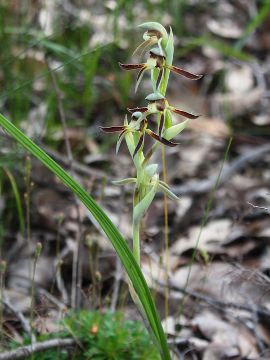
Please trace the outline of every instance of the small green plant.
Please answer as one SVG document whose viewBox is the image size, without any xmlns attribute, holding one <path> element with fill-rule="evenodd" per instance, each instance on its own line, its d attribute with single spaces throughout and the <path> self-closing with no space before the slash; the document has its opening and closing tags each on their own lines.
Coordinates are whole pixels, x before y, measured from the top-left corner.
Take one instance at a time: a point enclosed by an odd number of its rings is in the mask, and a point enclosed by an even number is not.
<svg viewBox="0 0 270 360">
<path fill-rule="evenodd" d="M 38 342 L 45 342 L 52 339 L 61 339 L 74 337 L 74 346 L 66 348 L 57 348 L 46 350 L 40 353 L 33 354 L 29 359 L 38 360 L 65 360 L 69 359 L 80 360 L 86 359 L 99 360 L 160 360 L 159 352 L 152 342 L 150 337 L 141 323 L 137 321 L 124 320 L 122 314 L 109 312 L 104 313 L 87 311 L 75 312 L 66 317 L 63 323 L 63 330 L 61 331 L 49 334 L 43 334 L 37 337 Z M 25 337 L 24 345 L 31 343 L 31 339 Z M 16 348 L 18 346 L 13 343 L 12 347 Z"/>
<path fill-rule="evenodd" d="M 136 321 L 124 321 L 122 313 L 113 313 L 109 312 L 102 314 L 97 312 L 81 311 L 79 316 L 75 313 L 65 320 L 65 326 L 70 332 L 78 337 L 85 349 L 83 358 L 106 360 L 112 359 L 123 360 L 129 359 L 131 360 L 140 359 L 159 360 L 160 356 L 150 337 L 146 332 L 142 324 Z"/>
</svg>

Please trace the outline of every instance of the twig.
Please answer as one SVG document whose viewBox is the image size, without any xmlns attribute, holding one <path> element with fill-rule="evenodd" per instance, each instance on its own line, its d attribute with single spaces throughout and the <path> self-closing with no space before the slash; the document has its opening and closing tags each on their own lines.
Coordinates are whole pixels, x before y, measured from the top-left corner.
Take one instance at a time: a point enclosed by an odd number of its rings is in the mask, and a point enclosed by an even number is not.
<svg viewBox="0 0 270 360">
<path fill-rule="evenodd" d="M 103 172 L 100 170 L 91 168 L 75 160 L 73 160 L 73 170 L 77 172 L 88 176 L 101 178 L 108 177 L 105 172 Z M 58 162 L 64 165 L 65 166 L 69 166 L 69 161 L 67 157 L 63 154 L 61 154 L 42 144 L 42 148 L 52 157 Z"/>
<path fill-rule="evenodd" d="M 255 208 L 267 211 L 268 212 L 270 212 L 270 208 L 259 206 L 253 204 L 249 202 L 246 202 L 253 207 L 254 208 Z"/>
<path fill-rule="evenodd" d="M 231 178 L 231 176 L 247 167 L 249 163 L 254 162 L 261 160 L 262 156 L 270 152 L 270 144 L 266 144 L 258 147 L 255 149 L 245 154 L 240 156 L 233 161 L 229 164 L 224 166 L 219 182 L 219 186 Z M 203 180 L 195 180 L 188 182 L 184 185 L 178 186 L 172 186 L 171 189 L 176 195 L 193 194 L 204 194 L 212 189 L 216 181 L 217 175 L 215 175 Z"/>
<path fill-rule="evenodd" d="M 120 285 L 123 273 L 122 269 L 122 265 L 121 262 L 117 256 L 116 261 L 116 267 L 114 275 L 114 280 L 113 293 L 112 293 L 110 309 L 111 311 L 115 311 L 117 303 L 120 287 Z"/>
<path fill-rule="evenodd" d="M 56 273 L 56 279 L 57 287 L 59 291 L 61 294 L 62 299 L 64 303 L 64 304 L 68 304 L 68 292 L 66 289 L 64 281 L 61 274 L 61 268 L 62 260 L 59 259 L 55 261 Z"/>
<path fill-rule="evenodd" d="M 11 360 L 24 359 L 35 353 L 41 352 L 47 350 L 55 348 L 64 348 L 72 346 L 74 346 L 76 343 L 75 339 L 69 338 L 65 338 L 67 339 L 55 339 L 42 342 L 33 344 L 33 345 L 24 346 L 20 347 L 15 350 L 8 351 L 0 354 L 0 360 Z"/>
<path fill-rule="evenodd" d="M 66 304 L 60 301 L 50 293 L 46 290 L 42 288 L 36 288 L 36 292 L 41 296 L 43 296 L 45 297 L 53 304 L 62 312 L 66 312 L 67 311 L 67 307 Z"/>
<path fill-rule="evenodd" d="M 21 324 L 23 329 L 29 336 L 33 338 L 33 344 L 36 341 L 35 336 L 31 329 L 31 327 L 28 321 L 23 314 L 23 313 L 18 310 L 17 310 L 15 306 L 11 304 L 7 298 L 3 298 L 2 302 L 6 308 L 10 311 L 17 317 Z"/>
<path fill-rule="evenodd" d="M 195 299 L 206 303 L 219 309 L 223 311 L 227 308 L 246 311 L 250 313 L 257 314 L 258 316 L 270 319 L 270 313 L 268 310 L 246 305 L 233 303 L 234 302 L 227 302 L 218 300 L 197 292 L 186 289 L 183 288 L 175 285 L 170 284 L 170 289 L 174 291 L 179 292 L 183 294 L 191 297 Z M 166 286 L 160 282 L 159 282 L 157 283 L 161 286 Z"/>
</svg>

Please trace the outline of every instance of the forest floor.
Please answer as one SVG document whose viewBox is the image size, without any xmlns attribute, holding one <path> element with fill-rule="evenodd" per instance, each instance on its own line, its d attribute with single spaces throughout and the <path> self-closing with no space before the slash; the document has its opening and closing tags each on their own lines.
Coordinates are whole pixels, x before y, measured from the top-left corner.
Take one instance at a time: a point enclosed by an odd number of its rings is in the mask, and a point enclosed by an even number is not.
<svg viewBox="0 0 270 360">
<path fill-rule="evenodd" d="M 15 1 L 0 4 L 0 38 L 3 50 L 0 55 L 1 111 L 71 173 L 99 203 L 130 243 L 131 237 L 132 186 L 117 187 L 111 181 L 135 175 L 132 161 L 125 145 L 115 154 L 115 137 L 100 132 L 99 126 L 121 125 L 128 107 L 142 105 L 150 83 L 145 75 L 141 90 L 134 96 L 134 74 L 121 72 L 117 62 L 132 63 L 131 54 L 140 41 L 141 31 L 135 27 L 145 21 L 160 21 L 165 27 L 172 26 L 175 36 L 175 65 L 205 76 L 200 81 L 193 82 L 171 75 L 167 98 L 173 106 L 202 115 L 191 122 L 179 138 L 180 146 L 166 150 L 167 182 L 180 200 L 168 200 L 169 232 L 169 248 L 165 250 L 164 200 L 162 194 L 158 194 L 145 218 L 142 234 L 142 270 L 153 293 L 170 343 L 176 345 L 179 359 L 270 359 L 270 353 L 270 105 L 270 35 L 269 1 L 160 1 L 120 2 L 70 1 L 56 2 L 47 0 L 43 3 L 32 1 L 29 7 Z M 33 310 L 35 333 L 54 332 L 60 315 L 70 309 L 121 310 L 127 319 L 141 319 L 129 296 L 127 278 L 111 245 L 95 225 L 86 208 L 44 167 L 1 131 L 0 144 L 0 215 L 1 259 L 7 263 L 0 276 L 3 298 L 2 331 L 19 344 L 23 344 L 23 333 Z M 41 255 L 33 261 L 37 243 L 42 243 Z M 157 152 L 153 161 L 160 163 L 161 155 Z M 33 262 L 35 266 L 34 282 L 31 275 Z M 166 287 L 169 299 L 167 308 Z"/>
</svg>

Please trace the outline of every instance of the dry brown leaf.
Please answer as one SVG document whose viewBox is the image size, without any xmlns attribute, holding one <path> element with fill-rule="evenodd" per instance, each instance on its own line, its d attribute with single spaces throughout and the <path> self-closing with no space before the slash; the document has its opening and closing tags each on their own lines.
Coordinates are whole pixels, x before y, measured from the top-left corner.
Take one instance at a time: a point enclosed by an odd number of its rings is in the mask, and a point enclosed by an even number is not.
<svg viewBox="0 0 270 360">
<path fill-rule="evenodd" d="M 200 250 L 208 252 L 222 252 L 221 243 L 224 242 L 229 235 L 231 231 L 232 226 L 232 222 L 227 219 L 221 219 L 212 221 L 205 226 L 200 234 L 201 226 L 195 226 L 190 228 L 186 237 L 183 237 L 177 240 L 170 248 L 169 253 L 174 256 L 176 255 L 180 255 L 184 252 L 190 249 L 195 249 L 196 247 Z"/>
</svg>

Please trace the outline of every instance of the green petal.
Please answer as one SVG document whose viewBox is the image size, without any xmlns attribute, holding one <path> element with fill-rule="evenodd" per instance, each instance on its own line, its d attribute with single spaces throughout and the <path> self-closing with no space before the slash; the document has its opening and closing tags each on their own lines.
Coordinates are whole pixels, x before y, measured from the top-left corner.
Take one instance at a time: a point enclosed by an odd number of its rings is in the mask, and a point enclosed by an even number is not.
<svg viewBox="0 0 270 360">
<path fill-rule="evenodd" d="M 186 120 L 182 122 L 169 128 L 164 131 L 164 137 L 168 140 L 172 139 L 185 129 L 186 126 L 189 121 L 190 120 Z"/>
</svg>

